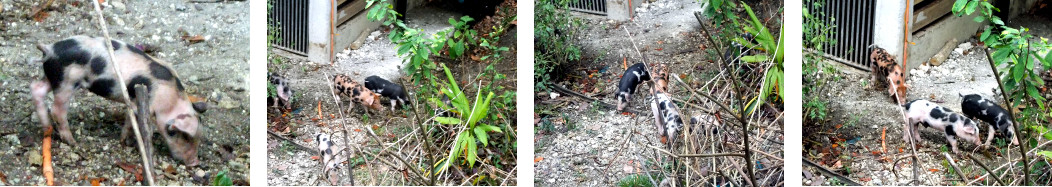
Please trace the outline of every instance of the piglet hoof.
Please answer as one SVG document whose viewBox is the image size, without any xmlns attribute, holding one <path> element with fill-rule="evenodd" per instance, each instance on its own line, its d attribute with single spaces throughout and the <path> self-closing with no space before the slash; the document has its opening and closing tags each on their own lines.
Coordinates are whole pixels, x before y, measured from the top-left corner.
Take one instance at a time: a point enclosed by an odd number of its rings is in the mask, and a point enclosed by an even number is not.
<svg viewBox="0 0 1052 187">
<path fill-rule="evenodd" d="M 73 138 L 71 132 L 67 129 L 58 129 L 57 133 L 60 139 L 72 146 L 76 147 L 78 144 Z"/>
</svg>

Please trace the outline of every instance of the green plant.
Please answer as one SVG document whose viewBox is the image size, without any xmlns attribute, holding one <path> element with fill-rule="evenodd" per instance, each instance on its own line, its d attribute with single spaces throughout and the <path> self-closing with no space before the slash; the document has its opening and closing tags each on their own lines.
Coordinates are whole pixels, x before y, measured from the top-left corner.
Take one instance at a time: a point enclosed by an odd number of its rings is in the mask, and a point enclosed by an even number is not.
<svg viewBox="0 0 1052 187">
<path fill-rule="evenodd" d="M 212 181 L 212 186 L 232 186 L 233 184 L 232 180 L 231 179 L 227 174 L 229 172 L 225 171 L 220 171 L 220 172 L 216 174 Z"/>
<path fill-rule="evenodd" d="M 811 12 L 807 9 L 802 9 L 802 13 L 804 22 L 802 30 L 806 40 L 803 41 L 804 47 L 811 50 L 805 50 L 803 57 L 803 65 L 802 69 L 803 85 L 802 95 L 805 101 L 803 108 L 805 119 L 813 121 L 822 121 L 826 120 L 827 114 L 827 102 L 817 95 L 821 94 L 827 80 L 831 76 L 826 76 L 826 74 L 833 74 L 836 80 L 835 69 L 831 66 L 826 66 L 822 52 L 826 46 L 835 45 L 837 40 L 827 37 L 835 33 L 837 26 L 832 24 L 835 19 L 822 12 Z M 825 4 L 825 0 L 809 0 L 804 2 L 817 9 L 821 9 Z"/>
<path fill-rule="evenodd" d="M 481 119 L 486 116 L 490 109 L 490 102 L 495 93 L 489 92 L 484 99 L 482 97 L 480 84 L 479 89 L 480 93 L 476 95 L 474 102 L 469 103 L 465 94 L 460 89 L 448 68 L 442 63 L 442 67 L 449 81 L 447 86 L 443 89 L 445 94 L 450 98 L 451 107 L 444 105 L 436 98 L 432 98 L 432 102 L 446 110 L 454 111 L 460 117 L 436 117 L 435 121 L 448 125 L 461 125 L 465 127 L 457 135 L 448 157 L 440 162 L 439 173 L 445 171 L 450 165 L 455 163 L 457 157 L 463 157 L 467 162 L 469 167 L 473 167 L 477 157 L 477 153 L 478 149 L 476 141 L 482 143 L 484 147 L 489 145 L 488 132 L 494 132 L 503 133 L 499 127 L 489 125 L 484 123 L 480 123 Z"/>
<path fill-rule="evenodd" d="M 652 176 L 645 175 L 641 174 L 633 174 L 620 179 L 617 184 L 617 186 L 622 187 L 652 187 L 653 185 L 654 184 L 650 182 Z M 656 177 L 654 177 L 654 180 L 661 180 Z"/>
<path fill-rule="evenodd" d="M 549 91 L 547 85 L 554 79 L 551 75 L 554 71 L 558 71 L 560 66 L 581 60 L 582 50 L 576 43 L 575 36 L 581 24 L 579 18 L 574 17 L 569 11 L 569 4 L 575 0 L 536 0 L 534 5 L 535 7 L 534 22 L 535 20 L 534 39 L 535 50 L 534 57 L 534 67 L 535 91 Z"/>
</svg>

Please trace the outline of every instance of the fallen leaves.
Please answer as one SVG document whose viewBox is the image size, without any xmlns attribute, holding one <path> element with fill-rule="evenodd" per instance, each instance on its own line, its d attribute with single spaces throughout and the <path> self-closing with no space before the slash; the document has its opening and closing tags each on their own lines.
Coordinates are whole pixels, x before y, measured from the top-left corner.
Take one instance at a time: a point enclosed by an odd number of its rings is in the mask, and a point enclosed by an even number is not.
<svg viewBox="0 0 1052 187">
<path fill-rule="evenodd" d="M 185 35 L 181 37 L 183 40 L 189 42 L 189 44 L 195 44 L 201 42 L 205 40 L 205 37 L 204 37 L 200 35 L 195 35 L 191 36 L 189 35 Z"/>
<path fill-rule="evenodd" d="M 313 160 L 318 160 L 319 158 L 319 156 L 311 156 L 310 159 Z"/>
<path fill-rule="evenodd" d="M 929 171 L 934 172 L 939 172 L 939 169 L 929 169 Z"/>
<path fill-rule="evenodd" d="M 543 160 L 545 158 L 538 156 L 540 157 L 536 157 L 534 161 L 534 163 L 537 163 Z"/>
<path fill-rule="evenodd" d="M 101 182 L 108 181 L 106 180 L 108 179 L 99 177 L 97 178 L 92 178 L 89 180 L 92 186 L 101 186 Z"/>
<path fill-rule="evenodd" d="M 7 179 L 6 175 L 1 171 L 0 172 L 0 182 L 4 183 L 5 185 L 9 185 Z"/>
<path fill-rule="evenodd" d="M 116 165 L 125 171 L 129 173 L 133 173 L 135 177 L 135 181 L 142 181 L 143 179 L 143 172 L 142 167 L 141 169 L 139 165 L 128 163 L 122 162 L 118 162 Z"/>
</svg>

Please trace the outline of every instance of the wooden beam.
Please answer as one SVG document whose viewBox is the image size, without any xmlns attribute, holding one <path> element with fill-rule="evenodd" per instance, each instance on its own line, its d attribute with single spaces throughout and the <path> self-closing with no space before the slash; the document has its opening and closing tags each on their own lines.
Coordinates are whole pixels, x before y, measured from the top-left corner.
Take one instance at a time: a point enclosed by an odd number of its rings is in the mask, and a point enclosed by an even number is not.
<svg viewBox="0 0 1052 187">
<path fill-rule="evenodd" d="M 937 0 L 931 3 L 926 6 L 922 7 L 913 7 L 917 8 L 913 15 L 914 21 L 910 27 L 910 32 L 915 32 L 937 20 L 947 14 L 950 13 L 954 2 L 953 0 Z"/>
<path fill-rule="evenodd" d="M 365 11 L 366 1 L 367 0 L 340 0 L 346 3 L 339 4 L 337 13 L 336 15 L 337 19 L 336 25 L 338 26 L 353 18 L 360 13 Z M 346 1 L 351 1 L 347 2 Z"/>
</svg>

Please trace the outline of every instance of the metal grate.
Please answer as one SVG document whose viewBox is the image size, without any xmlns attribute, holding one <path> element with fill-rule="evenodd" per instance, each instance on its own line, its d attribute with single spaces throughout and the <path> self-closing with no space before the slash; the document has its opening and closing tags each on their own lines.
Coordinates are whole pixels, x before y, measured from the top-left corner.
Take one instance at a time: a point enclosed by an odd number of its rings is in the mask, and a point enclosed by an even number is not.
<svg viewBox="0 0 1052 187">
<path fill-rule="evenodd" d="M 869 62 L 867 47 L 874 43 L 874 16 L 876 0 L 825 0 L 824 5 L 816 7 L 811 1 L 806 1 L 805 6 L 814 16 L 831 22 L 826 24 L 836 26 L 826 37 L 836 42 L 832 44 L 826 44 L 822 48 L 824 53 L 839 58 L 838 60 L 848 65 L 865 70 L 869 70 L 871 62 Z"/>
<path fill-rule="evenodd" d="M 607 11 L 606 0 L 578 0 L 569 4 L 571 10 L 595 14 L 606 15 Z"/>
<path fill-rule="evenodd" d="M 268 29 L 273 28 L 279 29 L 278 35 L 279 40 L 272 43 L 272 46 L 292 52 L 301 55 L 306 55 L 308 40 L 308 1 L 300 0 L 270 0 L 272 3 L 272 9 L 268 11 Z"/>
</svg>

